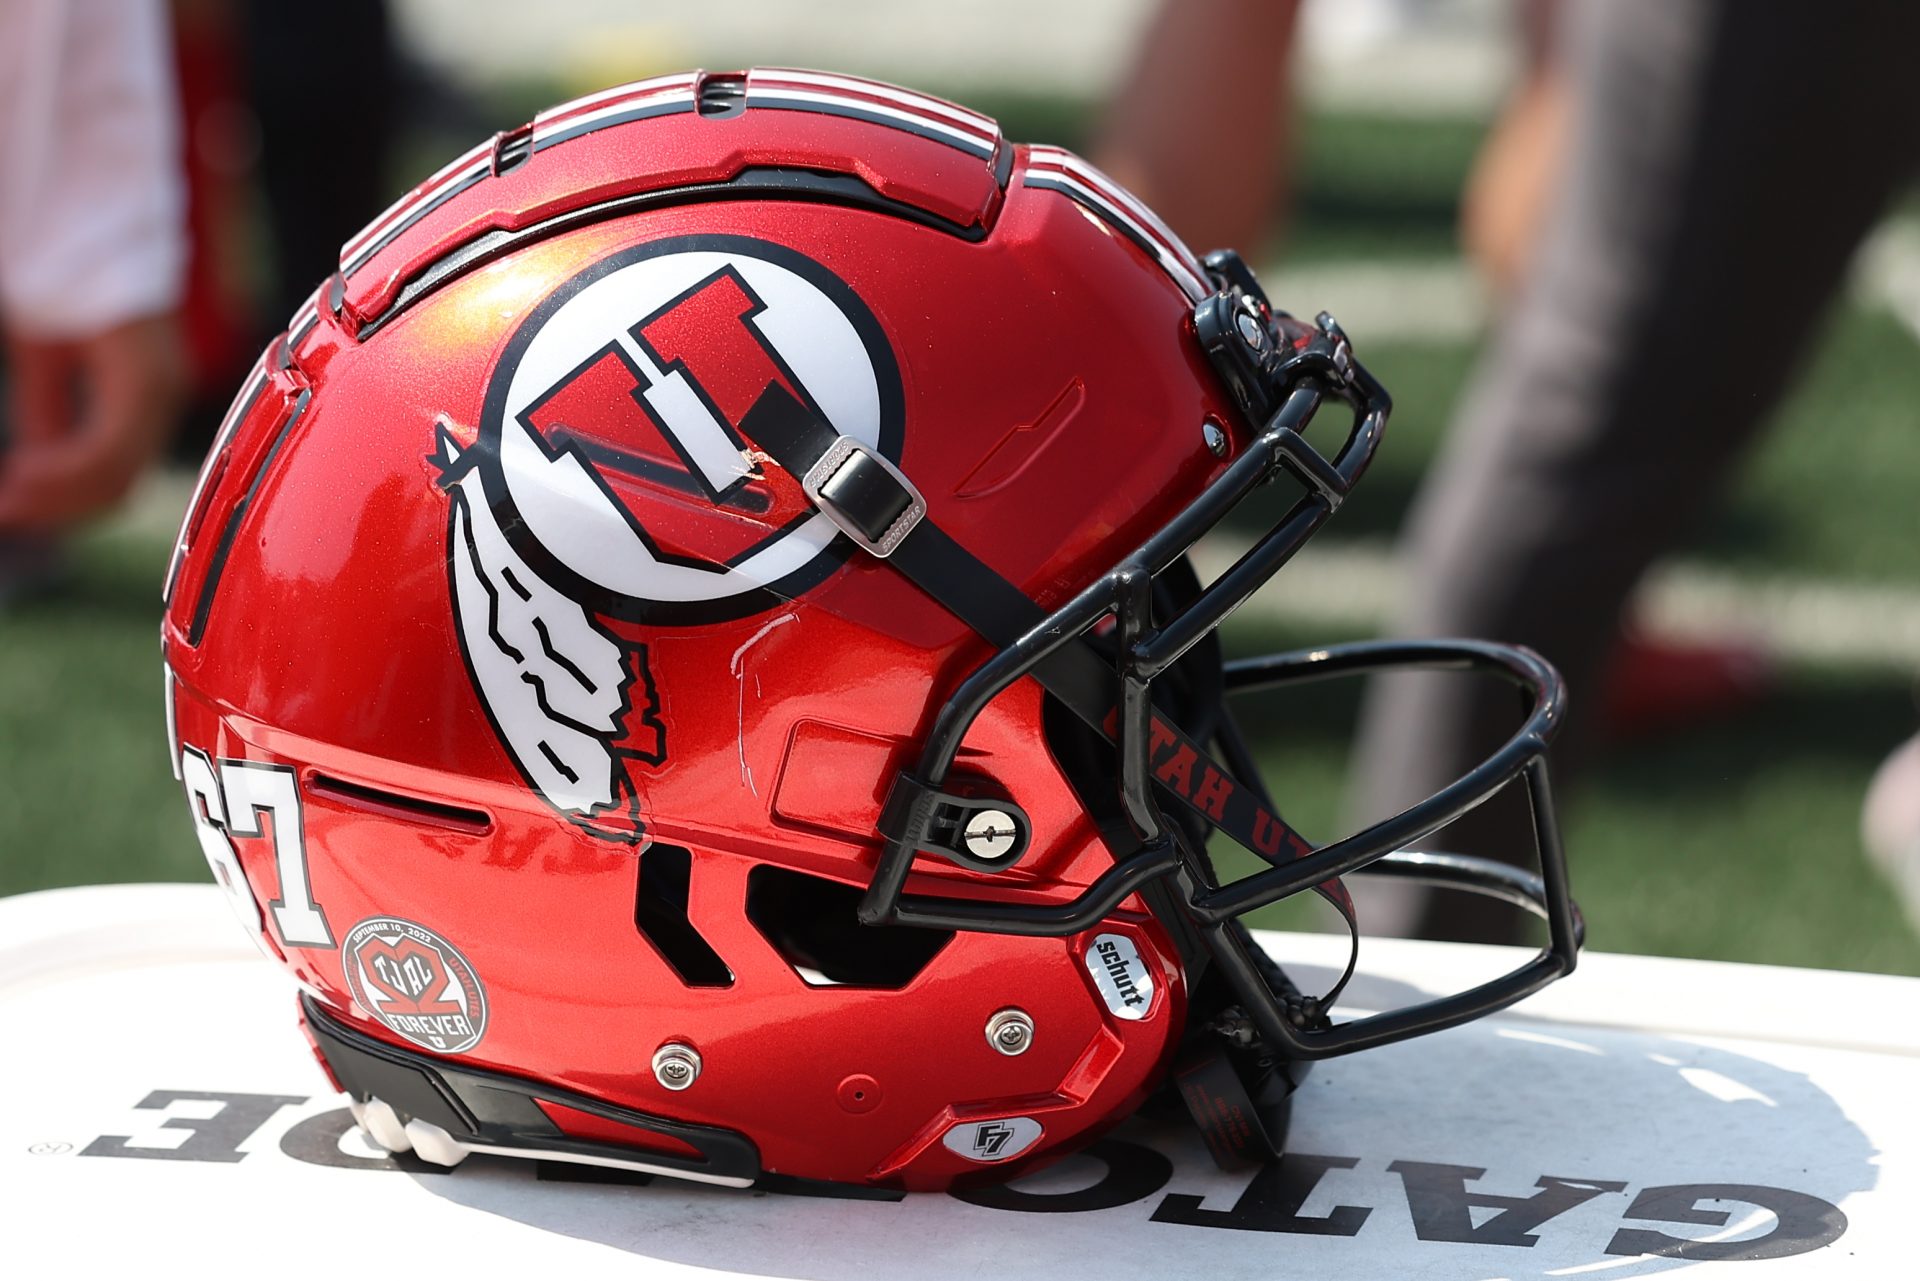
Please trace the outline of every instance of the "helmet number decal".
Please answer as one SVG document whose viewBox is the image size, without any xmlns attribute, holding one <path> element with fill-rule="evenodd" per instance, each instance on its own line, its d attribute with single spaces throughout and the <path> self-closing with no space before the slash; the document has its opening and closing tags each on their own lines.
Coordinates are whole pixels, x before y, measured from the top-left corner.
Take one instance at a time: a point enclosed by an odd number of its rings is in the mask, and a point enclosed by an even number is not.
<svg viewBox="0 0 1920 1281">
<path fill-rule="evenodd" d="M 266 904 L 278 937 L 288 947 L 333 947 L 334 941 L 323 909 L 313 900 L 306 859 L 302 805 L 294 771 L 288 767 L 228 758 L 216 763 L 197 747 L 183 746 L 179 764 L 197 837 L 216 882 L 223 888 L 242 924 L 257 936 L 265 930 L 259 901 L 247 878 L 232 838 L 271 839 L 279 897 Z"/>
</svg>

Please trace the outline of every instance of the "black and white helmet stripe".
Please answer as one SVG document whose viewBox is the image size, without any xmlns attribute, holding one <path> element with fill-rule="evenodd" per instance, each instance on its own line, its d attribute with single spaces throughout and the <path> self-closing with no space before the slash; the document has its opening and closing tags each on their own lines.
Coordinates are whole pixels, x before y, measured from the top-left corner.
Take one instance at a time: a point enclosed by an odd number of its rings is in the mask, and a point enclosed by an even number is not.
<svg viewBox="0 0 1920 1281">
<path fill-rule="evenodd" d="M 290 351 L 297 348 L 319 322 L 319 295 L 317 293 L 296 311 L 289 321 L 287 333 L 287 346 Z"/>
<path fill-rule="evenodd" d="M 768 67 L 748 74 L 747 106 L 806 111 L 865 120 L 930 138 L 983 158 L 992 158 L 1001 144 L 999 125 L 985 116 L 921 94 L 854 77 Z"/>
<path fill-rule="evenodd" d="M 751 73 L 750 80 L 753 87 L 788 86 L 852 96 L 878 99 L 920 115 L 944 120 L 989 141 L 997 141 L 1001 135 L 998 123 L 992 118 L 953 103 L 888 84 L 840 74 L 785 68 L 759 68 Z"/>
<path fill-rule="evenodd" d="M 697 79 L 696 72 L 682 72 L 629 82 L 564 102 L 538 112 L 533 122 L 536 141 L 541 134 L 564 123 L 654 96 L 693 92 Z"/>
<path fill-rule="evenodd" d="M 341 248 L 340 271 L 349 275 L 358 270 L 390 241 L 443 203 L 488 175 L 491 170 L 494 142 L 491 138 L 464 153 L 399 200 Z"/>
<path fill-rule="evenodd" d="M 1082 204 L 1132 240 L 1159 263 L 1196 304 L 1212 292 L 1200 262 L 1172 230 L 1135 197 L 1091 164 L 1060 148 L 1036 145 L 1029 149 L 1028 166 L 1023 182 L 1027 186 L 1058 191 Z"/>
<path fill-rule="evenodd" d="M 586 96 L 540 113 L 535 117 L 531 142 L 535 151 L 617 124 L 658 115 L 692 112 L 695 108 L 696 75 L 690 72 L 651 78 Z"/>
<path fill-rule="evenodd" d="M 210 481 L 225 455 L 237 424 L 251 409 L 267 385 L 268 375 L 266 367 L 267 353 L 263 353 L 257 360 L 223 419 L 202 465 L 188 504 L 172 551 L 163 589 L 163 602 L 170 602 L 181 566 L 189 547 L 189 535 L 195 524 Z"/>
<path fill-rule="evenodd" d="M 179 570 L 188 548 L 189 537 L 211 476 L 224 454 L 237 425 L 265 387 L 268 375 L 265 365 L 278 343 L 270 345 L 256 362 L 222 420 L 201 467 L 172 550 L 163 589 L 163 601 L 170 601 Z M 323 283 L 291 316 L 285 337 L 285 349 L 291 353 L 319 324 L 321 301 L 329 286 Z"/>
<path fill-rule="evenodd" d="M 873 101 L 802 89 L 750 87 L 747 94 L 748 108 L 793 110 L 846 117 L 889 126 L 946 144 L 984 159 L 994 155 L 994 144 L 964 130 L 941 121 Z"/>
<path fill-rule="evenodd" d="M 747 107 L 802 111 L 860 119 L 937 141 L 987 160 L 995 156 L 1004 142 L 998 124 L 988 117 L 935 98 L 857 77 L 770 67 L 748 73 Z M 537 151 L 619 124 L 660 115 L 694 112 L 699 76 L 690 72 L 649 78 L 594 93 L 541 112 L 533 122 L 531 145 Z M 341 273 L 350 275 L 365 266 L 381 249 L 431 212 L 491 174 L 495 141 L 490 139 L 467 151 L 401 198 L 341 248 Z"/>
</svg>

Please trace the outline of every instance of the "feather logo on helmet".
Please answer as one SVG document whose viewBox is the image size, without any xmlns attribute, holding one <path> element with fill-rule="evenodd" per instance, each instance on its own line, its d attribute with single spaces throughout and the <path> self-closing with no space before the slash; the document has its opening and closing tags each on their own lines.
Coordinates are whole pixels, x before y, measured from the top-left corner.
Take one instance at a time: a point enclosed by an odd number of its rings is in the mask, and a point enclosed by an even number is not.
<svg viewBox="0 0 1920 1281">
<path fill-rule="evenodd" d="M 769 386 L 798 398 L 838 431 L 898 460 L 903 401 L 897 364 L 878 322 L 848 286 L 819 264 L 773 243 L 736 236 L 700 236 L 650 242 L 605 258 L 562 285 L 519 325 L 491 379 L 478 434 L 468 442 L 442 421 L 433 458 L 448 496 L 451 594 L 467 666 L 490 719 L 521 774 L 556 808 L 597 836 L 638 842 L 645 828 L 633 765 L 665 762 L 668 738 L 642 629 L 650 625 L 716 622 L 753 616 L 812 587 L 846 559 L 833 522 L 810 506 L 797 478 L 765 459 L 739 426 Z"/>
</svg>

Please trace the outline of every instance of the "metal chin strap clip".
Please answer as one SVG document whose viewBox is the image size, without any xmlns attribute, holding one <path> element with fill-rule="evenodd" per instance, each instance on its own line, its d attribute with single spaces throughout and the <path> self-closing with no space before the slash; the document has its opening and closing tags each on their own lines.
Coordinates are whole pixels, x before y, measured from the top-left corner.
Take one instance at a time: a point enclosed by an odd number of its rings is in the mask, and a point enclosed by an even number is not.
<svg viewBox="0 0 1920 1281">
<path fill-rule="evenodd" d="M 882 559 L 889 557 L 925 516 L 928 508 L 922 495 L 893 462 L 857 439 L 841 435 L 801 477 L 802 490 L 823 514 L 866 551 Z"/>
</svg>

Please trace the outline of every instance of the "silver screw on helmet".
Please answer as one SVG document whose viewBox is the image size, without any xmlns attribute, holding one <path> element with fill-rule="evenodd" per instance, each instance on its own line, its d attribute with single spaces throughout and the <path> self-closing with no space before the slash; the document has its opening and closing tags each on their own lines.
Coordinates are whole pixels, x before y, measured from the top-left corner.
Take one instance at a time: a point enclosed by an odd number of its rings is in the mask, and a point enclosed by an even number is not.
<svg viewBox="0 0 1920 1281">
<path fill-rule="evenodd" d="M 1016 1056 L 1025 1052 L 1032 1044 L 1035 1029 L 1031 1018 L 1025 1011 L 1010 1007 L 997 1012 L 989 1020 L 985 1029 L 987 1041 L 992 1048 L 1003 1055 Z"/>
<path fill-rule="evenodd" d="M 698 1078 L 702 1068 L 701 1056 L 693 1047 L 680 1043 L 667 1043 L 658 1049 L 652 1058 L 652 1069 L 659 1084 L 669 1090 L 678 1091 L 688 1089 Z"/>
<path fill-rule="evenodd" d="M 1241 312 L 1236 319 L 1236 327 L 1244 342 L 1252 349 L 1259 350 L 1265 346 L 1265 336 L 1257 318 L 1246 312 Z"/>
<path fill-rule="evenodd" d="M 999 859 L 1009 854 L 1015 845 L 1018 829 L 1015 819 L 1005 811 L 994 809 L 983 809 L 973 814 L 964 828 L 963 838 L 968 853 L 983 860 Z"/>
</svg>

